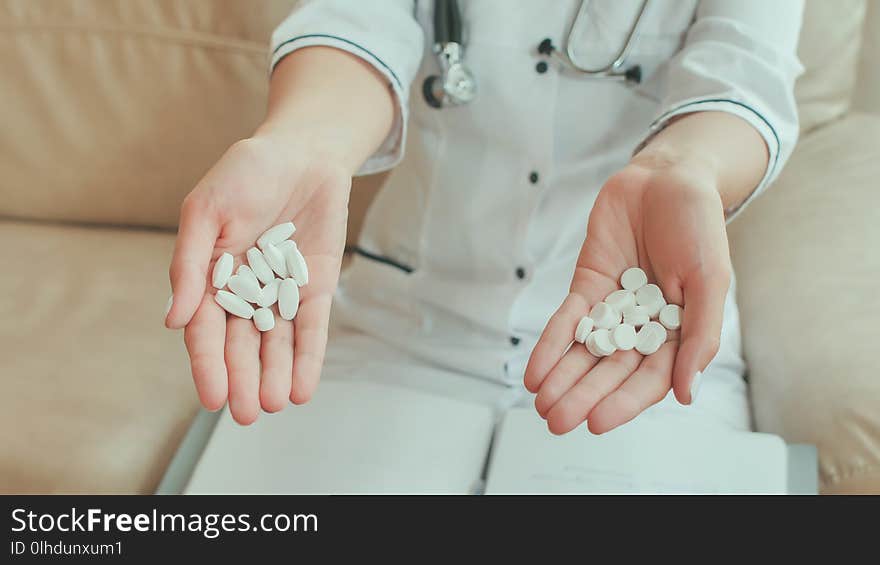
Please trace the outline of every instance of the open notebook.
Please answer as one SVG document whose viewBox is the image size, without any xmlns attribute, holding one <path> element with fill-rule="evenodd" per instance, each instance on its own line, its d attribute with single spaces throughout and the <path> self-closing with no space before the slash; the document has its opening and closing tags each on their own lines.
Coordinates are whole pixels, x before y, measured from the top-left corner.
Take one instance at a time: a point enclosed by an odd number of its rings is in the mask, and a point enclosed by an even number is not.
<svg viewBox="0 0 880 565">
<path fill-rule="evenodd" d="M 226 412 L 221 416 L 184 491 L 188 493 L 448 493 L 688 493 L 785 493 L 787 489 L 787 455 L 785 443 L 776 436 L 714 428 L 695 428 L 685 420 L 647 413 L 625 426 L 601 436 L 592 436 L 582 427 L 562 437 L 553 436 L 532 409 L 512 409 L 497 424 L 489 407 L 399 388 L 360 382 L 324 382 L 312 403 L 261 417 L 253 427 L 239 427 Z"/>
</svg>

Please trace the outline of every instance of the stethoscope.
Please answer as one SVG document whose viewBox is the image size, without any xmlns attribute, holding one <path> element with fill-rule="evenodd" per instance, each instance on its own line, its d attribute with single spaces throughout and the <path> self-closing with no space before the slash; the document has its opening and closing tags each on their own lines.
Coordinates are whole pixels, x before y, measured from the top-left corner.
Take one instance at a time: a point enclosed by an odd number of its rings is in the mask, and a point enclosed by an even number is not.
<svg viewBox="0 0 880 565">
<path fill-rule="evenodd" d="M 457 0 L 434 0 L 433 20 L 434 42 L 433 49 L 438 58 L 440 74 L 427 77 L 423 83 L 423 94 L 427 103 L 435 108 L 465 104 L 473 100 L 477 93 L 477 84 L 474 76 L 464 63 L 461 15 Z M 552 57 L 569 69 L 587 78 L 617 80 L 637 85 L 641 80 L 641 67 L 636 64 L 627 66 L 626 62 L 638 37 L 638 31 L 649 1 L 643 0 L 625 41 L 618 53 L 607 65 L 597 68 L 590 68 L 580 63 L 576 57 L 571 39 L 574 32 L 585 14 L 588 2 L 581 0 L 580 6 L 567 34 L 564 53 L 557 49 L 549 37 L 541 41 L 537 49 L 540 54 Z"/>
</svg>

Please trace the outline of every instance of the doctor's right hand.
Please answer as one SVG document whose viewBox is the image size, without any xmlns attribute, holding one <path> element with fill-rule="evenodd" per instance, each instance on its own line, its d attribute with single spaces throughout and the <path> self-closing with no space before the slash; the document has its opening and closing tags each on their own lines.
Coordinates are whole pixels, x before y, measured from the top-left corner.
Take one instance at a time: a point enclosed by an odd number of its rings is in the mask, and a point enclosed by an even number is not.
<svg viewBox="0 0 880 565">
<path fill-rule="evenodd" d="M 262 409 L 269 413 L 283 409 L 289 401 L 299 404 L 309 401 L 317 386 L 326 349 L 331 300 L 339 278 L 345 240 L 351 177 L 387 136 L 393 122 L 394 101 L 386 79 L 362 59 L 336 48 L 306 47 L 287 55 L 273 68 L 266 119 L 253 137 L 235 143 L 187 196 L 182 207 L 178 236 L 170 270 L 173 300 L 165 321 L 167 328 L 184 329 L 195 385 L 202 404 L 211 411 L 221 408 L 228 398 L 230 413 L 239 424 L 251 424 Z M 209 278 L 215 260 L 225 251 L 240 260 L 266 228 L 291 220 L 298 226 L 295 238 L 309 268 L 309 284 L 301 288 L 300 305 L 294 321 L 286 321 L 277 316 L 274 329 L 260 334 L 252 321 L 229 316 L 214 301 Z"/>
<path fill-rule="evenodd" d="M 165 321 L 167 328 L 185 328 L 185 342 L 191 361 L 192 374 L 201 403 L 209 410 L 220 409 L 228 399 L 231 415 L 240 424 L 253 423 L 261 408 L 269 413 L 283 409 L 289 401 L 299 404 L 309 400 L 318 383 L 326 345 L 331 299 L 338 281 L 346 233 L 347 205 L 352 174 L 311 148 L 259 136 L 234 143 L 185 199 L 181 211 L 180 225 L 170 270 L 173 301 Z M 290 219 L 297 225 L 296 241 L 310 268 L 310 283 L 302 288 L 301 303 L 294 321 L 285 321 L 276 314 L 275 328 L 261 334 L 250 320 L 230 316 L 214 302 L 210 276 L 215 260 L 225 251 L 235 256 L 237 266 L 246 252 L 266 229 Z"/>
</svg>

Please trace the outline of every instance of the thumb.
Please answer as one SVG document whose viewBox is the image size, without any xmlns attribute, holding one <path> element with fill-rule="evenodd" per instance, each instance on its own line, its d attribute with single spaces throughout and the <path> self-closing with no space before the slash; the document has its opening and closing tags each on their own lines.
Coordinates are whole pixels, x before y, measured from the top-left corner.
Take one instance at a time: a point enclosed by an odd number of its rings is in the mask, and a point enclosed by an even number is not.
<svg viewBox="0 0 880 565">
<path fill-rule="evenodd" d="M 165 326 L 171 329 L 180 329 L 188 324 L 202 300 L 207 282 L 207 274 L 213 251 L 219 232 L 219 225 L 216 218 L 200 200 L 187 197 L 181 209 L 181 217 L 169 274 L 172 288 L 172 303 L 165 319 Z"/>
<path fill-rule="evenodd" d="M 681 330 L 681 342 L 676 356 L 673 373 L 673 387 L 676 398 L 682 404 L 692 404 L 698 390 L 701 373 L 712 360 L 719 349 L 725 299 L 730 285 L 730 275 L 728 270 L 720 270 L 709 274 L 701 273 L 689 277 L 683 286 L 683 300 L 684 306 Z"/>
</svg>

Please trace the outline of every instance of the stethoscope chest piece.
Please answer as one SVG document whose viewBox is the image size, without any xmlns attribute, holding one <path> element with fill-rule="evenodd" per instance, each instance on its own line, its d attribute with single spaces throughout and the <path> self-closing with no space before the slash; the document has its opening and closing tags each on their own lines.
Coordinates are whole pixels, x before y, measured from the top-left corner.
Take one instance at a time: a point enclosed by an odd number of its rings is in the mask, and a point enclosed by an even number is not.
<svg viewBox="0 0 880 565">
<path fill-rule="evenodd" d="M 477 91 L 475 77 L 463 63 L 463 49 L 461 17 L 457 0 L 435 0 L 434 9 L 434 51 L 438 58 L 441 74 L 428 76 L 422 84 L 423 94 L 427 104 L 435 108 L 441 108 L 445 106 L 466 104 L 473 100 Z"/>
</svg>

